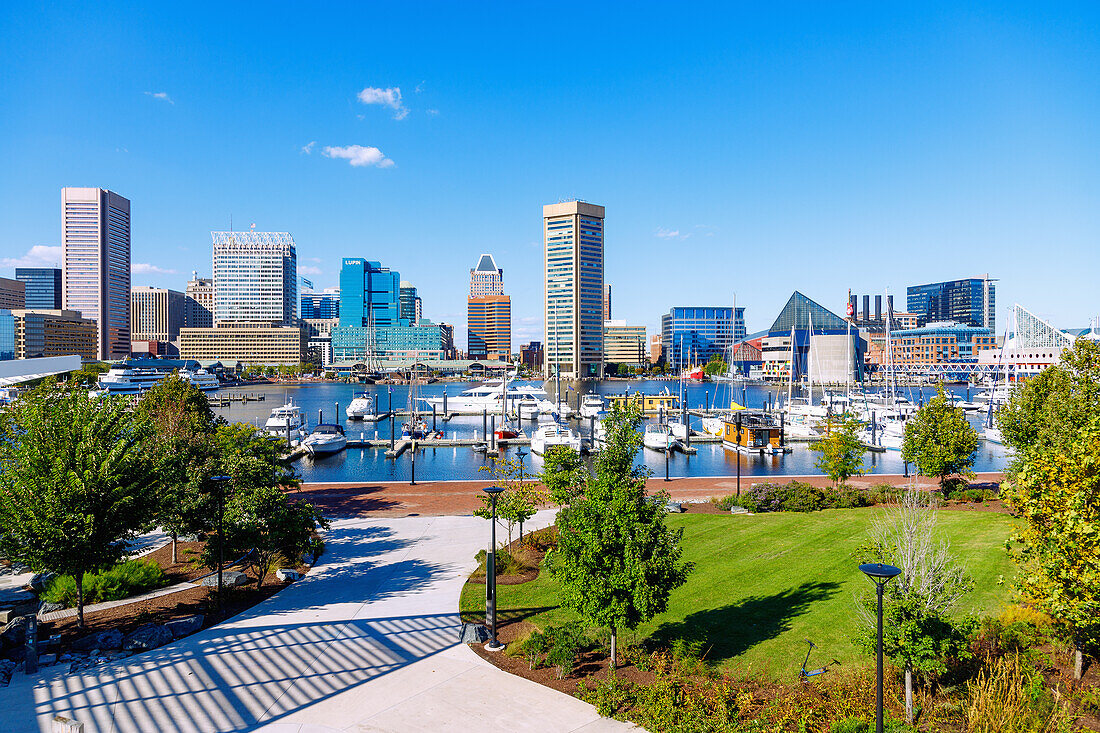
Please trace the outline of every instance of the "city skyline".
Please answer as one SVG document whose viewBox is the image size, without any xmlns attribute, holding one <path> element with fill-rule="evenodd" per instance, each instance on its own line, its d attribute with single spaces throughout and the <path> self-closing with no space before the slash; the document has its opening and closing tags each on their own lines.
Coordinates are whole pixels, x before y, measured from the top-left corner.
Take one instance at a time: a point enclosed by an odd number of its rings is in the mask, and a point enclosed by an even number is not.
<svg viewBox="0 0 1100 733">
<path fill-rule="evenodd" d="M 394 31 L 368 45 L 319 18 L 290 19 L 291 9 L 276 7 L 267 19 L 230 7 L 216 19 L 167 8 L 101 16 L 86 8 L 0 9 L 0 29 L 9 40 L 0 57 L 11 72 L 0 90 L 0 152 L 19 175 L 0 180 L 0 219 L 6 223 L 0 275 L 12 277 L 16 266 L 60 266 L 56 195 L 60 187 L 95 185 L 122 192 L 133 201 L 133 284 L 182 290 L 191 270 L 211 277 L 207 232 L 227 228 L 293 232 L 300 252 L 299 271 L 322 288 L 337 285 L 341 258 L 358 254 L 385 261 L 432 295 L 424 315 L 466 333 L 464 276 L 471 258 L 490 250 L 511 275 L 514 344 L 543 339 L 538 206 L 573 196 L 607 205 L 606 280 L 615 284 L 615 316 L 657 331 L 661 314 L 674 306 L 733 304 L 745 307 L 749 333 L 764 329 L 792 287 L 841 312 L 846 291 L 903 295 L 909 285 L 990 274 L 998 280 L 997 331 L 1016 301 L 1063 327 L 1083 327 L 1098 311 L 1088 277 L 1100 268 L 1100 221 L 1090 203 L 1100 191 L 1099 145 L 1091 130 L 1100 102 L 1094 78 L 1100 25 L 1094 8 L 1059 16 L 1008 4 L 996 10 L 868 7 L 847 17 L 808 7 L 799 13 L 698 6 L 660 23 L 622 22 L 613 9 L 592 9 L 608 32 L 581 60 L 542 59 L 531 51 L 549 31 L 511 32 L 531 25 L 533 10 L 433 8 L 430 28 L 412 11 L 379 7 L 376 22 Z M 72 87 L 68 61 L 93 54 L 112 75 L 112 84 Z M 456 52 L 463 30 L 494 34 L 493 57 L 506 52 L 515 63 L 489 65 L 489 50 Z M 544 95 L 583 95 L 587 104 L 543 116 Z M 237 27 L 237 42 L 210 54 L 215 25 Z M 663 268 L 659 304 L 645 276 L 658 261 Z M 67 53 L 43 56 L 34 49 L 63 47 Z"/>
</svg>

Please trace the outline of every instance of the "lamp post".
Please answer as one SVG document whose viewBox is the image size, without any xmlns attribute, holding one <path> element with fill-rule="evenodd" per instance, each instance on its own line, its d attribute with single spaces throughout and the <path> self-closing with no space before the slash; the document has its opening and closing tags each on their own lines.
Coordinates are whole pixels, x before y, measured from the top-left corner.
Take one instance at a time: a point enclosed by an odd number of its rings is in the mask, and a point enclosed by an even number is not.
<svg viewBox="0 0 1100 733">
<path fill-rule="evenodd" d="M 227 475 L 219 475 L 209 478 L 215 488 L 218 510 L 218 552 L 217 585 L 218 606 L 219 616 L 223 611 L 223 576 L 224 554 L 224 515 L 225 487 L 232 478 Z"/>
<path fill-rule="evenodd" d="M 881 563 L 864 563 L 858 568 L 876 584 L 877 600 L 877 683 L 876 706 L 876 733 L 883 733 L 883 594 L 885 585 L 892 579 L 902 572 L 899 568 Z"/>
<path fill-rule="evenodd" d="M 496 500 L 498 496 L 505 490 L 499 486 L 484 487 L 483 491 L 490 496 L 492 513 L 491 528 L 491 538 L 486 559 L 486 617 L 490 628 L 491 638 L 484 648 L 489 651 L 500 651 L 504 649 L 504 645 L 499 642 L 497 636 L 495 557 Z"/>
</svg>

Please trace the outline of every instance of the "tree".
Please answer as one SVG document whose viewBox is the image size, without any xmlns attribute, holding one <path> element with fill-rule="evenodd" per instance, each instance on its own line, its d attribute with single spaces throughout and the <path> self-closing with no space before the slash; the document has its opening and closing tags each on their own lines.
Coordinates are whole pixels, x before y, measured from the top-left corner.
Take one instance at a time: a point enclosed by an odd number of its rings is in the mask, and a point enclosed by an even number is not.
<svg viewBox="0 0 1100 733">
<path fill-rule="evenodd" d="M 709 376 L 713 376 L 727 373 L 728 368 L 726 363 L 720 355 L 714 354 L 709 361 L 704 367 L 704 373 Z"/>
<path fill-rule="evenodd" d="M 1025 570 L 1018 586 L 1029 600 L 1070 630 L 1075 648 L 1075 679 L 1083 675 L 1085 649 L 1100 643 L 1100 420 L 1094 416 L 1069 445 L 1052 447 L 1048 450 L 1028 450 L 1019 458 L 1013 472 L 1013 481 L 1003 486 L 1004 496 L 1024 521 L 1020 531 L 1013 539 L 1019 550 L 1014 556 Z"/>
<path fill-rule="evenodd" d="M 209 512 L 203 508 L 206 500 L 200 489 L 202 483 L 213 471 L 214 445 L 212 438 L 218 422 L 205 395 L 190 383 L 175 374 L 153 386 L 140 400 L 135 409 L 136 414 L 150 426 L 150 434 L 141 446 L 152 468 L 151 476 L 156 483 L 160 506 L 157 522 L 172 536 L 172 562 L 177 563 L 177 541 L 179 535 L 197 530 L 196 517 Z"/>
<path fill-rule="evenodd" d="M 586 476 L 582 486 L 570 496 L 557 517 L 558 545 L 548 553 L 547 566 L 562 585 L 561 603 L 592 624 L 610 629 L 610 668 L 616 669 L 617 633 L 623 629 L 632 629 L 666 609 L 670 592 L 684 583 L 692 565 L 681 560 L 681 531 L 665 527 L 667 494 L 645 495 L 648 470 L 634 466 L 634 458 L 642 443 L 638 429 L 642 416 L 637 407 L 625 408 L 615 405 L 603 422 L 607 441 L 594 460 L 594 474 Z M 544 482 L 550 478 L 544 466 Z"/>
<path fill-rule="evenodd" d="M 527 474 L 521 462 L 513 458 L 502 457 L 493 458 L 491 465 L 479 467 L 479 470 L 491 474 L 493 482 L 506 490 L 496 498 L 497 518 L 505 523 L 508 540 L 510 546 L 514 526 L 518 523 L 521 543 L 523 538 L 523 524 L 534 516 L 539 506 L 544 503 L 547 497 L 536 482 L 531 481 L 535 476 Z M 484 505 L 473 514 L 484 519 L 492 519 L 492 499 L 483 492 L 479 492 L 479 498 Z"/>
<path fill-rule="evenodd" d="M 911 491 L 903 494 L 898 504 L 882 514 L 872 527 L 870 545 L 865 548 L 863 562 L 889 563 L 901 569 L 903 574 L 885 587 L 883 602 L 884 625 L 883 652 L 898 666 L 904 669 L 907 722 L 913 724 L 913 680 L 915 672 L 927 677 L 946 672 L 945 659 L 967 655 L 966 633 L 947 616 L 962 597 L 972 589 L 973 582 L 953 558 L 946 540 L 938 536 L 936 529 L 937 519 L 934 496 Z M 877 641 L 876 599 L 874 594 L 863 594 L 859 610 L 866 623 L 861 638 L 864 647 L 873 650 Z"/>
<path fill-rule="evenodd" d="M 942 385 L 939 385 L 936 393 L 905 425 L 902 455 L 904 460 L 915 464 L 920 474 L 931 477 L 938 477 L 942 488 L 946 489 L 947 476 L 959 474 L 969 477 L 973 476 L 971 469 L 978 444 L 978 435 L 967 421 L 963 411 L 948 400 Z"/>
<path fill-rule="evenodd" d="M 72 576 L 76 579 L 78 628 L 84 628 L 83 576 L 113 564 L 126 554 L 126 542 L 153 519 L 158 506 L 155 482 L 149 480 L 150 467 L 140 443 L 147 438 L 147 425 L 119 398 L 91 399 L 86 389 L 77 387 L 60 390 L 43 387 L 20 397 L 0 422 L 0 531 L 0 542 L 7 557 L 23 561 L 37 571 L 47 570 Z"/>
<path fill-rule="evenodd" d="M 225 548 L 233 556 L 246 556 L 246 562 L 257 576 L 257 588 L 261 588 L 264 578 L 277 562 L 287 560 L 295 564 L 298 557 L 310 547 L 310 541 L 317 528 L 328 528 L 328 523 L 312 505 L 302 500 L 290 501 L 283 491 L 273 486 L 262 486 L 250 489 L 235 491 L 225 507 Z M 208 543 L 204 549 L 204 555 L 211 564 L 217 563 L 216 556 Z"/>
<path fill-rule="evenodd" d="M 859 424 L 850 418 L 838 417 L 829 419 L 830 428 L 825 437 L 811 444 L 810 448 L 819 454 L 815 466 L 831 478 L 836 486 L 844 483 L 852 476 L 862 475 L 865 469 L 863 462 L 866 449 L 858 438 Z"/>
<path fill-rule="evenodd" d="M 552 446 L 543 457 L 543 468 L 539 476 L 541 483 L 548 491 L 551 501 L 559 505 L 567 505 L 577 496 L 583 494 L 585 484 L 589 477 L 588 469 L 581 457 L 577 452 L 564 446 Z"/>
</svg>

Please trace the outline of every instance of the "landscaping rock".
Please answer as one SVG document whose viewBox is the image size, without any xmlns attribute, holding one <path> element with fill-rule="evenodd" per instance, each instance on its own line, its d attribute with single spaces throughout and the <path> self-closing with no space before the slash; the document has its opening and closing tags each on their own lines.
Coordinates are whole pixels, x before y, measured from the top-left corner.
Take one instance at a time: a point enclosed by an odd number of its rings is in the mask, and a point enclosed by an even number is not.
<svg viewBox="0 0 1100 733">
<path fill-rule="evenodd" d="M 730 513 L 736 515 L 745 515 L 750 514 L 746 508 L 738 506 L 731 507 Z"/>
<path fill-rule="evenodd" d="M 118 649 L 122 646 L 124 639 L 122 632 L 116 629 L 93 633 L 78 640 L 72 643 L 72 648 L 76 651 L 107 650 Z"/>
<path fill-rule="evenodd" d="M 16 668 L 16 663 L 7 659 L 0 659 L 0 687 L 8 685 L 13 674 Z"/>
<path fill-rule="evenodd" d="M 36 595 L 30 591 L 16 587 L 11 586 L 0 589 L 0 623 L 6 624 L 18 617 L 36 613 L 38 605 L 38 600 Z"/>
<path fill-rule="evenodd" d="M 38 659 L 39 666 L 48 666 L 54 664 L 57 660 L 57 655 L 53 653 L 48 653 L 46 654 L 41 654 Z"/>
<path fill-rule="evenodd" d="M 56 573 L 50 572 L 44 572 L 33 575 L 28 584 L 34 592 L 40 592 L 44 590 L 49 581 L 56 577 Z"/>
<path fill-rule="evenodd" d="M 38 615 L 40 618 L 45 616 L 46 614 L 53 613 L 57 611 L 64 610 L 65 606 L 63 604 L 44 601 L 40 603 L 38 610 Z"/>
<path fill-rule="evenodd" d="M 249 581 L 248 577 L 244 572 L 228 570 L 223 572 L 223 583 L 225 587 L 236 587 L 246 585 Z M 217 587 L 217 575 L 215 574 L 204 578 L 200 581 L 200 585 Z"/>
<path fill-rule="evenodd" d="M 29 616 L 20 616 L 12 620 L 3 626 L 0 630 L 0 644 L 5 648 L 9 648 L 21 646 L 26 642 L 27 627 L 29 620 Z"/>
<path fill-rule="evenodd" d="M 204 615 L 198 614 L 167 622 L 164 626 L 169 630 L 172 635 L 173 639 L 178 639 L 201 630 L 204 620 Z"/>
<path fill-rule="evenodd" d="M 294 581 L 299 580 L 302 576 L 296 571 L 292 569 L 280 569 L 276 571 L 276 577 L 281 581 Z"/>
<path fill-rule="evenodd" d="M 465 644 L 472 644 L 483 643 L 489 640 L 489 635 L 488 631 L 484 625 L 463 623 L 460 639 L 460 643 Z"/>
<path fill-rule="evenodd" d="M 122 643 L 122 650 L 145 651 L 159 647 L 172 641 L 173 637 L 172 632 L 162 625 L 150 624 L 139 628 L 125 637 Z"/>
</svg>

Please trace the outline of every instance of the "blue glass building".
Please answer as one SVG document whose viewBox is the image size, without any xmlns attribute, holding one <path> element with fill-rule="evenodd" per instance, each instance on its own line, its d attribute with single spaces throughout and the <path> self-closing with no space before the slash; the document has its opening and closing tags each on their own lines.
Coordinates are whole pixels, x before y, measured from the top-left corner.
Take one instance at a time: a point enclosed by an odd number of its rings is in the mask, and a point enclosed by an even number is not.
<svg viewBox="0 0 1100 733">
<path fill-rule="evenodd" d="M 675 307 L 662 316 L 662 342 L 667 362 L 675 366 L 705 363 L 714 355 L 725 358 L 730 345 L 745 338 L 744 307 Z"/>
<path fill-rule="evenodd" d="M 15 268 L 16 280 L 25 283 L 25 308 L 30 309 L 60 310 L 62 306 L 62 271 L 57 268 Z"/>
<path fill-rule="evenodd" d="M 995 328 L 995 283 L 988 276 L 976 278 L 911 286 L 907 288 L 907 312 L 918 315 L 918 325 L 923 326 L 929 323 L 952 321 L 980 328 Z"/>
<path fill-rule="evenodd" d="M 340 312 L 340 292 L 337 288 L 319 293 L 301 293 L 301 319 L 326 319 L 339 318 Z"/>
<path fill-rule="evenodd" d="M 0 360 L 13 360 L 16 356 L 15 331 L 15 320 L 13 315 L 10 310 L 4 309 L 0 309 Z"/>
<path fill-rule="evenodd" d="M 381 266 L 380 262 L 356 258 L 345 258 L 342 262 L 340 282 L 339 326 L 331 330 L 334 361 L 360 361 L 368 358 L 373 334 L 373 353 L 379 358 L 404 357 L 416 354 L 424 358 L 443 358 L 444 346 L 444 334 L 440 326 L 422 318 L 420 325 L 415 325 L 401 315 L 400 273 Z"/>
</svg>

